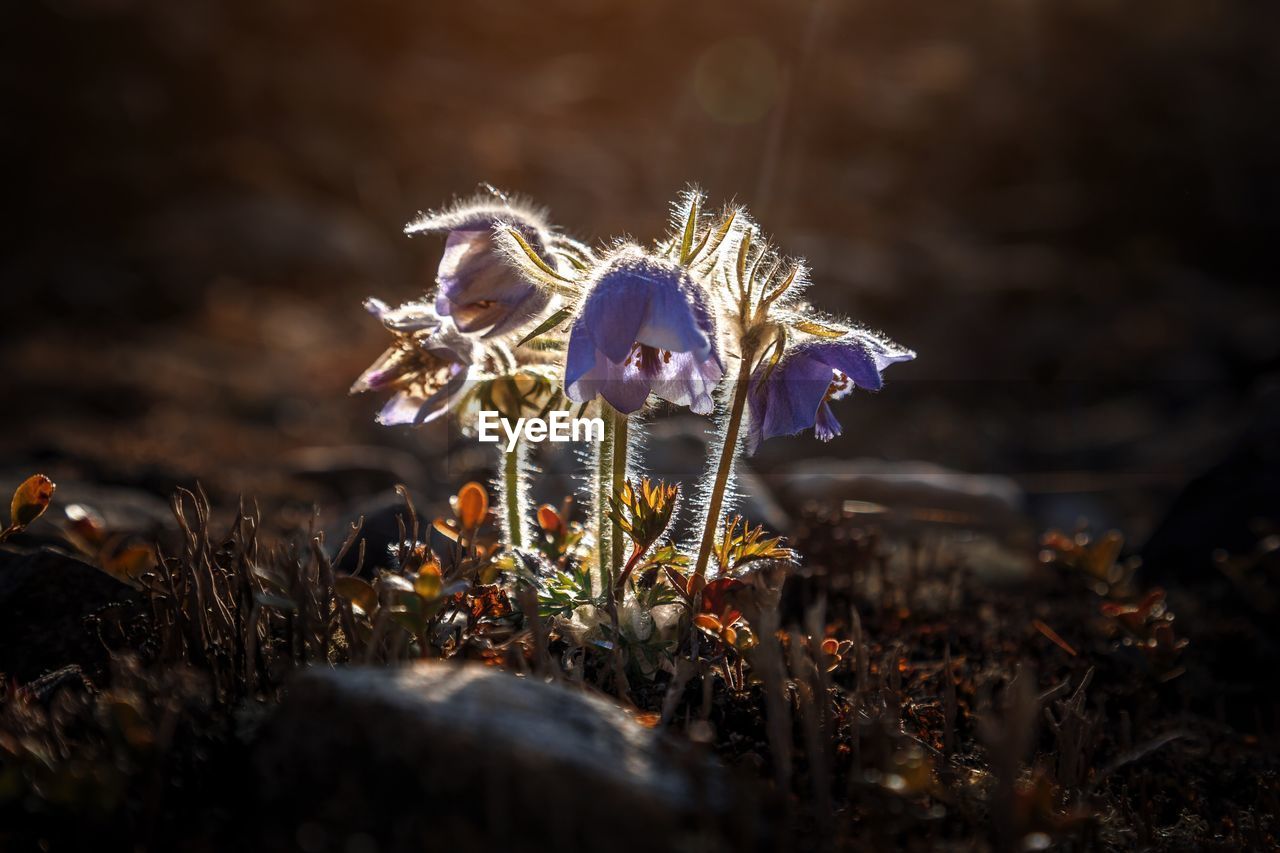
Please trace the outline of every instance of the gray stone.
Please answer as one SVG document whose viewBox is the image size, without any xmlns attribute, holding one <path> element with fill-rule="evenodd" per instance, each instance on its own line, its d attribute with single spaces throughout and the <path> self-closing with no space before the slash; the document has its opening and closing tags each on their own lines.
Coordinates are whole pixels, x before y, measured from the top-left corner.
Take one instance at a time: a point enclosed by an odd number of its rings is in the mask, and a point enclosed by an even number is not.
<svg viewBox="0 0 1280 853">
<path fill-rule="evenodd" d="M 1017 538 L 1028 536 L 1033 527 L 1023 510 L 1024 496 L 1018 485 L 1008 478 L 995 475 L 968 474 L 926 462 L 822 458 L 797 462 L 775 477 L 781 492 L 796 501 L 813 500 L 830 505 L 844 505 L 852 512 L 880 515 L 886 526 L 932 527 L 936 526 L 988 531 Z"/>
<path fill-rule="evenodd" d="M 138 593 L 91 565 L 54 548 L 20 550 L 0 547 L 0 674 L 24 684 L 61 667 L 76 666 L 96 680 L 104 674 L 108 661 L 108 652 L 88 622 L 89 617 L 111 605 L 137 602 Z"/>
<path fill-rule="evenodd" d="M 898 543 L 913 542 L 924 546 L 934 560 L 966 566 L 987 582 L 1022 579 L 1035 569 L 1037 529 L 1024 511 L 1024 493 L 1014 481 L 997 475 L 964 473 L 923 461 L 845 460 L 829 458 L 801 461 L 777 476 L 781 492 L 799 504 L 807 500 L 841 508 L 852 522 L 877 527 Z M 891 551 L 891 566 L 903 572 L 917 559 L 910 548 L 898 547 Z"/>
<path fill-rule="evenodd" d="M 384 849 L 468 849 L 649 850 L 692 846 L 715 850 L 753 834 L 760 820 L 741 791 L 732 794 L 722 768 L 689 744 L 676 742 L 635 722 L 627 711 L 602 696 L 473 664 L 424 663 L 404 668 L 312 669 L 294 678 L 279 709 L 261 730 L 254 757 L 265 827 L 283 842 L 302 825 L 315 828 L 332 839 L 368 834 Z"/>
</svg>

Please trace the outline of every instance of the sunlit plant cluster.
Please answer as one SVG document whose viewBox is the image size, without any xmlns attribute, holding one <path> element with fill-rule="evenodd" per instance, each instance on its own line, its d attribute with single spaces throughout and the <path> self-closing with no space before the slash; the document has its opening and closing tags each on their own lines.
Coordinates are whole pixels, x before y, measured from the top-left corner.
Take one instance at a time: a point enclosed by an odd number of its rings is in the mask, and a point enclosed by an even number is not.
<svg viewBox="0 0 1280 853">
<path fill-rule="evenodd" d="M 527 440 L 499 442 L 498 542 L 479 543 L 475 527 L 432 528 L 437 544 L 405 541 L 397 554 L 422 552 L 402 596 L 424 600 L 428 617 L 453 593 L 452 577 L 481 575 L 508 590 L 512 599 L 529 588 L 556 635 L 595 653 L 625 693 L 628 671 L 651 675 L 660 668 L 675 672 L 677 660 L 734 662 L 755 643 L 750 617 L 753 598 L 776 592 L 796 556 L 777 538 L 733 513 L 735 465 L 767 439 L 812 431 L 822 441 L 841 434 L 831 404 L 857 389 L 880 390 L 884 368 L 915 355 L 878 333 L 820 313 L 805 300 L 811 279 L 805 263 L 779 252 L 741 205 L 710 209 L 702 192 L 688 189 L 674 202 L 667 235 L 650 245 L 626 238 L 590 247 L 551 225 L 544 211 L 488 188 L 478 196 L 414 220 L 406 233 L 445 235 L 434 295 L 394 308 L 373 298 L 365 306 L 394 337 L 389 349 L 356 381 L 352 392 L 391 392 L 377 419 L 388 426 L 422 424 L 450 415 L 468 435 L 494 411 L 507 422 L 565 412 L 603 422 L 603 439 L 578 450 L 583 459 L 582 522 L 574 517 L 575 502 L 535 509 L 529 501 Z M 714 419 L 708 456 L 696 501 L 686 500 L 679 486 L 646 477 L 642 424 L 675 407 Z M 673 534 L 681 512 L 695 513 L 695 535 L 678 540 Z M 351 599 L 375 600 L 353 582 L 346 582 Z M 455 570 L 459 559 L 477 564 L 465 573 Z"/>
</svg>

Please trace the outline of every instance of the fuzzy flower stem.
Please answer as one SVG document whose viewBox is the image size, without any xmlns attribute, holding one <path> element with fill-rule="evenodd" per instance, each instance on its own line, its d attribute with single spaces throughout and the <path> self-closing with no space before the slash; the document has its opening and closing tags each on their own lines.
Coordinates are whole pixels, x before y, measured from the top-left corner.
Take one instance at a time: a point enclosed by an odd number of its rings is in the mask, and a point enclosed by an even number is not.
<svg viewBox="0 0 1280 853">
<path fill-rule="evenodd" d="M 609 498 L 616 498 L 626 482 L 629 447 L 628 423 L 627 415 L 615 410 L 612 414 L 613 422 L 612 472 Z M 615 521 L 613 525 L 611 545 L 611 578 L 617 579 L 622 569 L 624 546 L 624 533 L 620 525 Z"/>
<path fill-rule="evenodd" d="M 746 405 L 754 355 L 754 350 L 743 352 L 730 411 L 726 425 L 726 430 L 715 480 L 709 503 L 703 534 L 699 549 L 694 576 L 701 581 L 705 577 L 725 495 L 736 457 L 740 429 Z"/>
<path fill-rule="evenodd" d="M 597 550 L 599 562 L 601 591 L 611 590 L 612 580 L 612 536 L 614 525 L 609 515 L 612 480 L 612 463 L 614 419 L 613 408 L 602 400 L 600 404 L 604 431 L 602 439 L 596 446 L 596 488 L 594 514 L 597 538 Z"/>
<path fill-rule="evenodd" d="M 614 644 L 612 658 L 616 696 L 628 702 L 629 685 L 627 681 L 622 651 L 619 610 L 623 589 L 616 581 L 622 577 L 622 559 L 624 532 L 619 524 L 610 518 L 609 512 L 612 502 L 625 482 L 628 452 L 628 416 L 602 400 L 605 428 L 605 434 L 598 448 L 598 469 L 600 482 L 598 496 L 599 553 L 602 591 L 606 596 L 606 609 L 612 625 Z"/>
<path fill-rule="evenodd" d="M 528 451 L 524 442 L 518 442 L 515 448 L 509 451 L 503 451 L 503 463 L 501 484 L 503 489 L 508 544 L 514 548 L 524 548 L 525 537 L 523 504 L 527 493 L 526 482 L 527 465 L 525 457 Z"/>
</svg>

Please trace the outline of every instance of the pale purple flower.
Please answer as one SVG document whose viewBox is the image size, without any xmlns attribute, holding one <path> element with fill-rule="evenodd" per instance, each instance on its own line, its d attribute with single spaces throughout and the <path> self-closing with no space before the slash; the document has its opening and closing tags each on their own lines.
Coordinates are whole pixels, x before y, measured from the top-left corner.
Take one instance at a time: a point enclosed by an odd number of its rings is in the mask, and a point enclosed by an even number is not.
<svg viewBox="0 0 1280 853">
<path fill-rule="evenodd" d="M 465 204 L 444 213 L 426 215 L 406 228 L 406 233 L 447 233 L 445 248 L 437 272 L 438 291 L 435 303 L 436 313 L 452 318 L 458 331 L 488 338 L 503 335 L 532 321 L 547 307 L 550 296 L 524 279 L 506 260 L 494 243 L 494 228 L 501 223 L 511 227 L 540 255 L 546 256 L 551 239 L 550 230 L 539 213 L 521 206 L 484 200 Z"/>
<path fill-rule="evenodd" d="M 450 322 L 437 316 L 429 304 L 416 302 L 392 309 L 379 300 L 371 299 L 365 302 L 366 309 L 381 321 L 395 337 L 394 344 L 352 385 L 351 394 L 391 390 L 395 393 L 376 417 L 382 425 L 421 424 L 436 419 L 447 412 L 453 399 L 466 383 L 474 356 L 474 343 L 454 329 Z"/>
<path fill-rule="evenodd" d="M 854 388 L 875 391 L 883 387 L 881 372 L 892 363 L 914 359 L 915 353 L 869 333 L 854 332 L 839 340 L 813 341 L 794 346 L 771 371 L 767 364 L 759 367 L 752 376 L 748 397 L 751 420 L 748 436 L 748 452 L 754 453 L 760 442 L 776 436 L 791 435 L 812 427 L 818 439 L 826 441 L 840 435 L 841 428 L 830 407 L 829 402 L 847 396 Z"/>
<path fill-rule="evenodd" d="M 684 405 L 703 415 L 712 412 L 712 393 L 724 370 L 717 349 L 714 320 L 701 290 L 682 266 L 633 251 L 621 252 L 607 263 L 597 277 L 572 327 L 569 338 L 564 384 L 569 398 L 580 403 L 599 395 L 620 412 L 631 413 L 643 407 L 650 393 L 677 405 Z"/>
</svg>

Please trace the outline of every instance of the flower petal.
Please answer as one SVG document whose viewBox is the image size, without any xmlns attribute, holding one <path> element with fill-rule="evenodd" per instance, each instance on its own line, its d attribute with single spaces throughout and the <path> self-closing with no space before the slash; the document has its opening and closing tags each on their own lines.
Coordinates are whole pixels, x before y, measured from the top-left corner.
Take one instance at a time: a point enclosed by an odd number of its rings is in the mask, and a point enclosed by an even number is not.
<svg viewBox="0 0 1280 853">
<path fill-rule="evenodd" d="M 875 355 L 861 337 L 832 341 L 824 341 L 801 345 L 796 349 L 797 353 L 825 364 L 831 369 L 840 371 L 850 378 L 857 387 L 867 390 L 879 390 L 883 384 Z"/>
<path fill-rule="evenodd" d="M 379 413 L 376 419 L 379 424 L 389 426 L 409 424 L 413 424 L 423 401 L 419 398 L 415 398 L 407 392 L 398 392 L 390 398 Z"/>
<path fill-rule="evenodd" d="M 550 302 L 550 296 L 536 287 L 531 287 L 524 297 L 514 302 L 509 304 L 505 317 L 498 320 L 484 336 L 486 338 L 499 336 L 529 323 L 542 314 L 544 310 Z"/>
<path fill-rule="evenodd" d="M 875 359 L 877 369 L 882 371 L 891 364 L 913 360 L 916 357 L 916 353 L 889 340 L 869 333 L 860 333 L 863 341 L 871 351 Z"/>
<path fill-rule="evenodd" d="M 672 263 L 645 255 L 638 249 L 622 249 L 595 280 L 571 331 L 566 364 L 565 384 L 572 399 L 586 400 L 599 393 L 621 411 L 634 411 L 642 406 L 651 386 L 663 398 L 706 414 L 712 409 L 711 393 L 724 372 L 714 341 L 714 323 L 701 292 L 686 270 Z M 643 359 L 632 358 L 635 345 L 645 346 Z M 613 388 L 610 383 L 620 383 L 623 387 Z"/>
<path fill-rule="evenodd" d="M 712 395 L 725 370 L 717 355 L 700 362 L 690 353 L 675 352 L 660 361 L 659 372 L 652 377 L 652 394 L 675 405 L 687 406 L 696 414 L 710 414 L 714 407 Z"/>
<path fill-rule="evenodd" d="M 598 394 L 620 412 L 627 414 L 637 411 L 643 407 L 649 395 L 650 381 L 631 363 L 620 364 L 610 361 L 604 353 L 596 348 L 589 351 L 592 361 L 589 368 L 580 372 L 575 380 L 571 382 L 566 378 L 566 395 L 575 402 L 587 402 Z M 581 360 L 574 368 L 581 369 Z"/>
<path fill-rule="evenodd" d="M 354 394 L 380 390 L 399 378 L 406 360 L 403 349 L 398 346 L 393 346 L 385 351 L 371 366 L 362 373 L 351 387 L 349 393 Z"/>
<path fill-rule="evenodd" d="M 452 376 L 446 384 L 422 402 L 413 422 L 418 425 L 430 422 L 444 415 L 450 410 L 453 400 L 458 397 L 469 378 L 469 371 L 464 365 L 454 365 L 452 369 Z"/>
<path fill-rule="evenodd" d="M 646 279 L 651 282 L 651 296 L 644 321 L 635 338 L 637 342 L 662 350 L 692 353 L 698 361 L 706 360 L 712 352 L 712 342 L 709 332 L 713 329 L 700 292 L 684 271 L 662 271 L 657 277 Z"/>
<path fill-rule="evenodd" d="M 761 381 L 759 395 L 753 407 L 753 416 L 761 419 L 762 439 L 794 434 L 814 426 L 818 408 L 824 398 L 833 378 L 832 367 L 798 350 L 780 363 L 767 380 Z"/>
<path fill-rule="evenodd" d="M 456 230 L 449 233 L 437 276 L 440 287 L 436 302 L 437 312 L 453 316 L 459 330 L 465 333 L 483 333 L 486 338 L 502 334 L 530 320 L 547 305 L 549 296 L 521 277 L 496 250 L 490 228 L 493 223 L 489 223 L 481 230 Z M 530 244 L 542 245 L 541 239 L 531 235 Z"/>
<path fill-rule="evenodd" d="M 834 414 L 828 402 L 825 400 L 819 404 L 816 414 L 814 429 L 815 435 L 819 440 L 829 441 L 842 433 L 841 426 Z"/>
<path fill-rule="evenodd" d="M 611 361 L 621 364 L 629 355 L 647 315 L 652 294 L 652 286 L 650 281 L 616 269 L 602 277 L 596 284 L 588 296 L 577 324 L 587 328 L 597 345 Z"/>
</svg>

